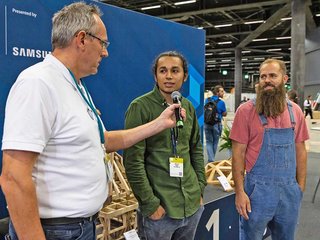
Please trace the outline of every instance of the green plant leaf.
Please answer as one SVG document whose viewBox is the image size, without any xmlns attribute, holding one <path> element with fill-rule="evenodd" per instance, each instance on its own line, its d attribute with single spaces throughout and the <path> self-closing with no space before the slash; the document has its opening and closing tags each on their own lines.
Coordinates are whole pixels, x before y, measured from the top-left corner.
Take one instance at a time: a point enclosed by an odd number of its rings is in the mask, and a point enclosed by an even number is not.
<svg viewBox="0 0 320 240">
<path fill-rule="evenodd" d="M 220 145 L 219 152 L 225 149 L 230 149 L 231 151 L 232 147 L 232 141 L 229 136 L 230 136 L 230 130 L 231 130 L 229 126 L 227 126 L 223 128 L 222 134 L 220 138 L 222 140 Z"/>
</svg>

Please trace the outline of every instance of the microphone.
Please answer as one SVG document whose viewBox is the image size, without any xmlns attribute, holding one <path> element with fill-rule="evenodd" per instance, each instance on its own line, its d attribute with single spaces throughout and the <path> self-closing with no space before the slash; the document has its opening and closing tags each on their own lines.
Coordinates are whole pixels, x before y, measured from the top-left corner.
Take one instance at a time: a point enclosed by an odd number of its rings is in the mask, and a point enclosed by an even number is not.
<svg viewBox="0 0 320 240">
<path fill-rule="evenodd" d="M 181 116 L 181 108 L 176 108 L 175 110 L 176 122 L 176 126 L 179 128 L 183 128 L 183 120 Z M 180 104 L 181 97 L 182 97 L 180 93 L 181 92 L 175 91 L 171 93 L 171 97 L 173 101 L 173 103 L 178 103 Z"/>
</svg>

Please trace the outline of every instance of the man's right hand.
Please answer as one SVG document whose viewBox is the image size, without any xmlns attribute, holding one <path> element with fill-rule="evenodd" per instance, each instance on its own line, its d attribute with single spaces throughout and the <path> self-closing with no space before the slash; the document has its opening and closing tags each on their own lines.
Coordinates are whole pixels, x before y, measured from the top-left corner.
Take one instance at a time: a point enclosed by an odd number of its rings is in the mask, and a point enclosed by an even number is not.
<svg viewBox="0 0 320 240">
<path fill-rule="evenodd" d="M 158 220 L 162 218 L 165 214 L 166 213 L 164 208 L 160 205 L 159 206 L 155 212 L 151 215 L 148 217 L 153 220 Z"/>
<path fill-rule="evenodd" d="M 236 208 L 238 212 L 244 219 L 248 220 L 249 218 L 248 213 L 252 212 L 251 211 L 251 207 L 250 200 L 248 196 L 244 191 L 241 191 L 237 193 L 236 194 L 235 202 Z"/>
</svg>

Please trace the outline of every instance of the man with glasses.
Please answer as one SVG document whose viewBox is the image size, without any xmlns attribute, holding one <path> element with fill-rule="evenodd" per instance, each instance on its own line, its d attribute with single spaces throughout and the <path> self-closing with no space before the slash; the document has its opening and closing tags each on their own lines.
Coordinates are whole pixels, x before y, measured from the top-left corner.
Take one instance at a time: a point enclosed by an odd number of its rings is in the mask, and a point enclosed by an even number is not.
<svg viewBox="0 0 320 240">
<path fill-rule="evenodd" d="M 103 58 L 108 56 L 107 48 L 109 44 L 105 26 L 100 17 L 101 13 L 97 6 L 79 2 L 65 7 L 54 15 L 52 33 L 52 54 L 48 55 L 43 61 L 28 68 L 21 73 L 10 91 L 7 101 L 2 150 L 3 150 L 3 166 L 1 178 L 1 186 L 7 200 L 10 217 L 9 235 L 11 239 L 29 239 L 40 240 L 75 239 L 92 240 L 96 239 L 94 221 L 108 194 L 107 182 L 104 161 L 105 151 L 110 152 L 128 147 L 167 128 L 175 126 L 174 111 L 180 104 L 174 104 L 164 110 L 159 117 L 150 122 L 132 129 L 115 131 L 106 131 L 93 103 L 92 99 L 81 78 L 97 73 L 99 65 Z"/>
<path fill-rule="evenodd" d="M 102 48 L 107 49 L 110 44 L 110 42 L 102 40 L 102 39 L 88 32 L 86 32 L 86 34 L 100 41 L 100 43 L 102 47 Z"/>
</svg>

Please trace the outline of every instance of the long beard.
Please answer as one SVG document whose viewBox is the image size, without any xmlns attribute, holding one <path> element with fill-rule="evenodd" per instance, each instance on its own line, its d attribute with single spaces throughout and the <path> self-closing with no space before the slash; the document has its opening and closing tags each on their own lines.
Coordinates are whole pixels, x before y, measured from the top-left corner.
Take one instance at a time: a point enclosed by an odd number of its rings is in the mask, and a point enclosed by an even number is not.
<svg viewBox="0 0 320 240">
<path fill-rule="evenodd" d="M 266 116 L 267 117 L 272 117 L 274 118 L 278 116 L 282 113 L 284 112 L 286 105 L 286 93 L 284 83 L 282 83 L 277 87 L 272 88 L 274 89 L 269 90 L 265 90 L 263 89 L 267 86 L 266 85 L 262 86 L 259 85 L 257 93 L 256 104 L 256 111 L 258 114 L 262 114 Z"/>
</svg>

